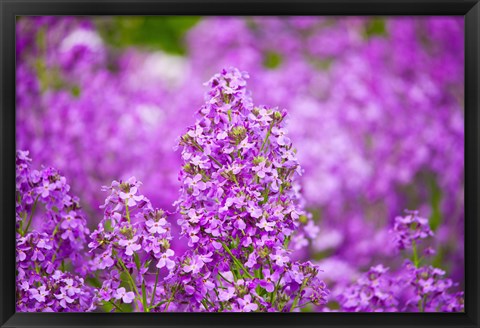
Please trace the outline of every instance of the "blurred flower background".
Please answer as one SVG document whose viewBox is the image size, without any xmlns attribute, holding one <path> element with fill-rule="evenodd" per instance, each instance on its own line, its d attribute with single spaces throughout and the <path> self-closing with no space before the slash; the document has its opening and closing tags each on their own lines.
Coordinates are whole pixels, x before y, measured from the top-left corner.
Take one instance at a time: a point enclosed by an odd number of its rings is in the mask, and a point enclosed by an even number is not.
<svg viewBox="0 0 480 328">
<path fill-rule="evenodd" d="M 304 171 L 300 183 L 306 209 L 312 216 L 313 223 L 304 227 L 308 243 L 294 255 L 298 258 L 312 261 L 322 269 L 321 277 L 332 293 L 324 310 L 352 309 L 345 302 L 345 290 L 353 283 L 362 281 L 364 273 L 385 274 L 381 263 L 394 271 L 404 264 L 391 231 L 397 229 L 396 217 L 403 216 L 405 209 L 416 210 L 428 223 L 435 236 L 427 244 L 436 253 L 426 262 L 444 271 L 457 284 L 452 290 L 464 290 L 464 25 L 462 17 L 100 17 L 20 17 L 17 21 L 17 98 L 16 119 L 17 149 L 29 150 L 36 167 L 53 166 L 66 178 L 73 194 L 78 196 L 90 228 L 96 227 L 102 216 L 105 194 L 100 187 L 133 176 L 143 182 L 142 193 L 157 206 L 173 211 L 172 203 L 179 198 L 179 169 L 183 164 L 180 151 L 173 151 L 178 137 L 195 122 L 194 115 L 204 102 L 204 82 L 224 68 L 233 66 L 249 73 L 248 87 L 256 103 L 288 110 L 287 134 L 297 149 L 298 160 Z M 180 229 L 173 219 L 171 247 L 178 254 L 188 249 L 185 239 L 177 238 Z"/>
</svg>

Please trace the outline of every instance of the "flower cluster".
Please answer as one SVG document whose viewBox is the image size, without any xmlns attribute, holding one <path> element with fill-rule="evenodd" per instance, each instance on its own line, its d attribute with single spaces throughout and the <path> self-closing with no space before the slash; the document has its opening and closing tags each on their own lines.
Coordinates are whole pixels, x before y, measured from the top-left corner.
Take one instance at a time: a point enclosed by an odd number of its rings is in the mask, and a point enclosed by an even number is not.
<svg viewBox="0 0 480 328">
<path fill-rule="evenodd" d="M 69 195 L 69 186 L 64 178 L 53 168 L 44 168 L 40 171 L 31 169 L 30 164 L 31 160 L 26 151 L 17 151 L 16 160 L 16 231 L 17 309 L 21 311 L 79 311 L 91 309 L 93 305 L 91 295 L 93 291 L 90 287 L 85 285 L 83 279 L 64 272 L 69 268 L 82 275 L 87 272 L 82 252 L 89 233 L 85 220 L 79 206 L 78 199 Z"/>
<path fill-rule="evenodd" d="M 177 171 L 182 162 L 179 154 L 171 151 L 176 137 L 191 123 L 192 109 L 201 106 L 202 94 L 201 82 L 223 67 L 236 66 L 248 71 L 254 77 L 248 84 L 257 102 L 289 109 L 289 136 L 295 143 L 305 173 L 299 180 L 306 206 L 313 214 L 314 223 L 306 226 L 305 232 L 321 229 L 309 248 L 303 246 L 305 242 L 293 244 L 298 251 L 295 256 L 329 261 L 330 254 L 344 267 L 352 267 L 360 271 L 373 265 L 372 258 L 395 262 L 390 256 L 394 247 L 385 247 L 395 215 L 405 208 L 419 208 L 428 217 L 436 217 L 432 230 L 441 229 L 436 236 L 445 263 L 454 279 L 460 281 L 464 279 L 463 266 L 454 264 L 463 261 L 463 171 L 464 167 L 463 62 L 463 20 L 458 17 L 385 18 L 375 17 L 203 17 L 185 36 L 186 56 L 173 56 L 162 51 L 145 51 L 131 46 L 125 51 L 110 47 L 102 26 L 112 20 L 80 17 L 20 17 L 17 23 L 17 143 L 20 149 L 28 148 L 38 162 L 58 168 L 68 177 L 73 192 L 82 198 L 82 206 L 91 216 L 93 226 L 102 195 L 99 186 L 115 179 L 125 179 L 134 175 L 144 182 L 143 193 L 158 206 L 169 210 L 178 193 Z M 173 238 L 171 248 L 182 253 L 187 246 Z M 330 275 L 341 285 L 340 276 Z M 174 225 L 172 235 L 178 235 Z"/>
<path fill-rule="evenodd" d="M 94 297 L 93 290 L 86 285 L 84 279 L 78 276 L 75 276 L 67 272 L 57 270 L 50 275 L 35 274 L 34 273 L 24 277 L 17 285 L 17 311 L 24 312 L 83 312 L 95 310 L 95 303 L 92 301 Z"/>
<path fill-rule="evenodd" d="M 463 19 L 452 17 L 393 18 L 369 17 L 203 17 L 185 36 L 186 55 L 180 56 L 134 47 L 119 50 L 110 44 L 105 28 L 118 20 L 77 17 L 20 17 L 17 22 L 17 129 L 18 149 L 28 149 L 38 164 L 56 167 L 69 180 L 70 193 L 81 197 L 84 214 L 72 207 L 72 218 L 86 217 L 90 226 L 97 226 L 99 217 L 110 215 L 98 208 L 105 196 L 98 186 L 134 175 L 142 182 L 142 194 L 158 207 L 171 211 L 181 185 L 184 201 L 193 201 L 164 220 L 181 223 L 172 225 L 164 260 L 144 254 L 144 235 L 137 231 L 138 239 L 113 238 L 116 252 L 125 247 L 144 264 L 153 259 L 144 275 L 133 266 L 127 270 L 136 281 L 137 295 L 126 273 L 113 256 L 102 262 L 99 256 L 108 250 L 103 244 L 93 251 L 91 263 L 82 260 L 82 238 L 67 219 L 57 229 L 39 230 L 45 210 L 42 195 L 35 206 L 34 193 L 25 188 L 17 207 L 18 240 L 24 237 L 40 242 L 37 251 L 28 248 L 28 242 L 20 241 L 19 257 L 51 259 L 58 242 L 49 243 L 47 235 L 64 240 L 52 264 L 45 264 L 51 274 L 72 269 L 97 289 L 107 280 L 108 297 L 100 301 L 103 310 L 129 311 L 222 310 L 261 307 L 260 299 L 254 295 L 245 300 L 242 284 L 251 282 L 248 277 L 240 277 L 220 255 L 233 259 L 220 243 L 228 233 L 236 235 L 226 244 L 257 282 L 261 282 L 265 260 L 261 248 L 267 248 L 273 254 L 293 261 L 311 259 L 325 271 L 319 273 L 331 291 L 330 299 L 336 299 L 354 279 L 379 262 L 390 269 L 378 278 L 386 281 L 401 271 L 409 277 L 400 256 L 392 256 L 398 247 L 418 265 L 436 248 L 437 253 L 431 262 L 445 270 L 448 277 L 461 285 L 452 284 L 453 293 L 460 290 L 464 279 L 463 252 L 464 209 Z M 189 131 L 189 137 L 203 143 L 201 149 L 189 149 L 191 159 L 172 151 L 176 139 L 192 121 L 193 109 L 202 106 L 202 82 L 223 67 L 234 66 L 251 73 L 248 87 L 258 104 L 274 104 L 289 109 L 287 135 L 282 110 L 252 105 L 242 85 L 231 85 L 217 78 L 202 114 L 214 122 Z M 217 304 L 209 282 L 217 279 L 242 299 Z M 286 176 L 295 167 L 278 167 L 278 156 L 293 154 L 287 147 L 292 141 L 299 152 L 293 153 L 305 171 Z M 116 187 L 132 206 L 131 224 L 138 223 L 134 216 L 143 204 L 139 191 L 125 192 Z M 248 108 L 252 115 L 245 120 L 248 133 L 229 125 L 229 116 L 236 120 L 238 108 Z M 405 208 L 418 208 L 426 219 L 420 219 L 417 213 L 408 213 L 397 223 L 394 217 Z M 239 285 L 230 285 L 210 268 L 217 263 L 224 263 L 221 274 L 229 281 L 240 281 Z M 236 244 L 244 234 L 252 239 L 249 251 Z M 270 237 L 284 240 L 286 254 L 276 245 L 270 250 Z M 200 265 L 209 258 L 197 276 L 180 268 Z M 254 230 L 268 237 L 256 244 L 251 236 Z M 298 219 L 287 216 L 291 201 L 298 212 Z M 228 72 L 237 83 L 244 83 L 242 73 Z M 270 128 L 269 116 L 274 122 L 264 149 L 259 152 Z M 428 240 L 429 231 L 416 228 L 420 225 L 435 232 L 435 240 Z M 115 229 L 105 222 L 102 234 L 108 235 Z M 155 266 L 163 260 L 157 285 Z M 288 219 L 279 224 L 277 210 Z M 282 235 L 286 229 L 296 230 L 288 238 Z M 177 176 L 179 166 L 185 165 L 179 182 Z M 227 192 L 212 198 L 211 190 Z M 27 230 L 29 216 L 23 212 L 35 213 Z M 126 209 L 117 211 L 125 222 Z M 222 203 L 217 206 L 208 202 L 214 198 Z M 390 230 L 398 234 L 392 244 Z M 43 193 L 55 194 L 48 185 Z M 214 94 L 220 87 L 225 97 Z M 222 248 L 204 247 L 205 242 Z M 144 24 L 124 24 L 135 28 Z M 103 273 L 110 268 L 112 278 Z M 187 293 L 178 286 L 187 285 Z M 143 278 L 146 292 L 141 292 Z M 181 230 L 186 239 L 178 238 Z"/>
<path fill-rule="evenodd" d="M 234 68 L 222 70 L 207 83 L 211 88 L 206 97 L 206 104 L 199 110 L 200 118 L 181 138 L 179 143 L 182 148 L 182 157 L 185 163 L 179 177 L 182 183 L 181 196 L 176 204 L 183 217 L 178 221 L 193 253 L 185 257 L 177 274 L 183 281 L 176 293 L 182 294 L 189 308 L 207 310 L 206 303 L 218 310 L 237 311 L 291 311 L 308 303 L 323 304 L 328 293 L 323 282 L 316 277 L 320 269 L 311 263 L 298 263 L 290 259 L 290 244 L 302 243 L 303 234 L 295 235 L 295 231 L 309 220 L 299 205 L 298 189 L 294 188 L 296 176 L 302 173 L 284 123 L 286 111 L 254 106 L 245 86 L 248 75 Z M 208 276 L 211 284 L 202 284 Z"/>
<path fill-rule="evenodd" d="M 397 248 L 401 250 L 412 247 L 415 247 L 416 243 L 420 241 L 434 235 L 429 225 L 428 219 L 424 218 L 418 216 L 418 211 L 406 211 L 407 215 L 404 217 L 396 217 L 393 230 L 394 231 L 395 241 Z"/>
<path fill-rule="evenodd" d="M 338 298 L 343 311 L 354 312 L 363 312 L 380 311 L 395 312 L 399 311 L 408 312 L 458 312 L 463 311 L 464 305 L 463 292 L 457 291 L 452 291 L 458 284 L 454 283 L 451 279 L 445 278 L 445 271 L 431 266 L 421 265 L 423 258 L 419 258 L 418 251 L 416 244 L 429 236 L 434 236 L 428 225 L 428 221 L 418 216 L 418 211 L 408 211 L 405 217 L 396 217 L 393 232 L 395 236 L 394 243 L 399 250 L 411 249 L 413 260 L 407 259 L 397 271 L 391 272 L 381 264 L 373 267 L 345 290 Z M 425 255 L 433 255 L 432 251 L 426 251 Z"/>
<path fill-rule="evenodd" d="M 165 290 L 156 287 L 159 283 L 159 278 L 164 277 L 165 273 L 173 269 L 175 263 L 171 258 L 175 253 L 170 248 L 171 232 L 171 225 L 167 221 L 166 214 L 162 209 L 153 208 L 149 200 L 139 192 L 140 182 L 133 177 L 125 181 L 113 181 L 111 186 L 103 188 L 110 193 L 103 204 L 104 215 L 97 228 L 91 235 L 92 240 L 88 245 L 93 256 L 90 262 L 90 267 L 101 287 L 97 295 L 97 301 L 104 305 L 108 304 L 113 306 L 112 310 L 121 310 L 124 304 L 132 304 L 137 310 L 148 312 L 156 308 L 165 295 Z"/>
<path fill-rule="evenodd" d="M 359 278 L 355 285 L 349 287 L 339 296 L 342 306 L 342 310 L 349 312 L 391 312 L 397 310 L 398 301 L 395 296 L 395 292 L 399 287 L 391 277 L 387 274 L 388 268 L 385 268 L 382 264 L 369 268 L 369 271 Z"/>
<path fill-rule="evenodd" d="M 451 289 L 459 285 L 455 283 L 450 279 L 445 278 L 445 271 L 431 266 L 416 267 L 412 262 L 406 261 L 402 274 L 397 280 L 401 284 L 409 285 L 414 290 L 404 291 L 407 295 L 403 296 L 405 303 L 405 307 L 400 310 L 407 311 L 434 312 L 461 312 L 464 308 L 464 295 L 462 291 L 450 292 Z"/>
</svg>

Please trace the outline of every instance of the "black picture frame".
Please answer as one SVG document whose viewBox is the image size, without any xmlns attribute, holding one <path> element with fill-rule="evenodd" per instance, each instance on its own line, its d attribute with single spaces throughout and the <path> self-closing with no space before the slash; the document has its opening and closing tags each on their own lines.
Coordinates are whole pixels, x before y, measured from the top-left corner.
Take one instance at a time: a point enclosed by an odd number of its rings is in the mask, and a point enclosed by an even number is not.
<svg viewBox="0 0 480 328">
<path fill-rule="evenodd" d="M 196 0 L 75 0 L 71 1 L 53 0 L 0 0 L 0 41 L 1 106 L 0 117 L 1 126 L 0 141 L 0 179 L 1 183 L 0 206 L 0 327 L 131 327 L 242 326 L 259 327 L 274 326 L 331 327 L 389 326 L 404 327 L 479 327 L 480 259 L 479 242 L 480 237 L 478 204 L 480 132 L 480 124 L 478 112 L 480 108 L 479 83 L 480 45 L 480 5 L 477 0 L 281 0 L 274 1 L 260 0 Z M 465 219 L 465 313 L 247 313 L 176 313 L 156 314 L 134 313 L 15 313 L 15 222 L 14 218 L 15 158 L 15 17 L 22 15 L 250 15 L 465 15 Z"/>
</svg>

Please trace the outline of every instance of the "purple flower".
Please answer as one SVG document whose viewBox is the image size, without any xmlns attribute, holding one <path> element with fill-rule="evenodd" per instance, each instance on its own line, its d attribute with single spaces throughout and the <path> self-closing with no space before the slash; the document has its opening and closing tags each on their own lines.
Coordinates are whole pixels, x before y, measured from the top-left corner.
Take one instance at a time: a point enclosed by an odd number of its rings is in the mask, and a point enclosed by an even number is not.
<svg viewBox="0 0 480 328">
<path fill-rule="evenodd" d="M 174 255 L 174 251 L 170 249 L 167 249 L 166 252 L 161 255 L 159 260 L 156 266 L 158 268 L 163 268 L 165 265 L 168 269 L 172 269 L 175 264 L 174 260 L 168 259 Z"/>
<path fill-rule="evenodd" d="M 235 288 L 233 287 L 228 287 L 225 289 L 220 289 L 219 294 L 219 300 L 223 302 L 228 301 L 235 296 Z"/>
<path fill-rule="evenodd" d="M 288 132 L 285 128 L 281 128 L 273 127 L 272 130 L 272 134 L 276 136 L 277 136 L 276 140 L 279 145 L 286 145 L 290 143 L 290 139 L 286 136 Z"/>
<path fill-rule="evenodd" d="M 74 229 L 77 228 L 78 224 L 76 217 L 76 213 L 75 211 L 71 211 L 67 213 L 66 213 L 61 224 L 61 227 L 64 229 L 70 228 Z"/>
<path fill-rule="evenodd" d="M 157 221 L 149 220 L 145 222 L 146 226 L 149 227 L 149 232 L 153 234 L 156 233 L 157 233 L 161 234 L 167 232 L 165 231 L 167 230 L 162 227 L 166 225 L 166 220 L 162 218 L 163 219 L 161 219 Z"/>
<path fill-rule="evenodd" d="M 252 168 L 255 173 L 261 178 L 264 178 L 266 174 L 272 172 L 271 168 L 267 167 L 266 166 L 266 161 L 262 161 L 256 166 L 255 166 Z"/>
<path fill-rule="evenodd" d="M 129 256 L 133 255 L 133 253 L 141 249 L 141 245 L 137 244 L 136 241 L 138 240 L 138 236 L 135 236 L 131 239 L 125 240 L 123 239 L 118 242 L 120 246 L 126 247 L 125 248 L 125 254 Z"/>
<path fill-rule="evenodd" d="M 125 288 L 123 287 L 121 287 L 116 290 L 115 297 L 117 300 L 121 298 L 124 303 L 131 303 L 135 298 L 135 294 L 132 292 L 127 292 Z"/>
<path fill-rule="evenodd" d="M 237 216 L 237 217 L 234 222 L 234 227 L 240 230 L 244 230 L 246 228 L 246 224 L 245 223 L 240 216 Z"/>
<path fill-rule="evenodd" d="M 187 184 L 193 190 L 193 194 L 194 196 L 198 196 L 200 192 L 200 191 L 204 191 L 206 189 L 206 185 L 202 180 L 202 175 L 200 174 L 196 174 L 193 178 L 187 177 L 185 180 L 185 184 Z"/>
<path fill-rule="evenodd" d="M 275 261 L 275 264 L 282 267 L 287 263 L 290 261 L 289 257 L 282 254 L 271 254 L 269 255 L 271 260 Z"/>
<path fill-rule="evenodd" d="M 31 294 L 31 296 L 30 297 L 38 301 L 39 302 L 45 302 L 46 298 L 49 294 L 49 290 L 47 290 L 45 286 L 41 286 L 37 289 L 33 288 L 29 290 Z"/>
<path fill-rule="evenodd" d="M 241 308 L 242 311 L 245 312 L 250 312 L 255 311 L 258 309 L 258 305 L 256 303 L 252 303 L 252 299 L 250 295 L 246 295 L 242 298 L 238 298 L 238 303 Z"/>
<path fill-rule="evenodd" d="M 50 192 L 56 189 L 56 186 L 45 180 L 41 186 L 39 186 L 39 191 L 41 195 L 43 198 L 47 198 L 50 194 Z"/>
<path fill-rule="evenodd" d="M 270 293 L 274 291 L 275 287 L 275 284 L 278 282 L 280 274 L 276 271 L 272 274 L 271 275 L 270 270 L 266 269 L 265 268 L 262 272 L 264 277 L 260 281 L 260 286 Z"/>
<path fill-rule="evenodd" d="M 394 226 L 393 231 L 398 249 L 402 250 L 403 249 L 410 247 L 413 243 L 418 242 L 428 237 L 433 236 L 433 232 L 431 230 L 427 219 L 418 216 L 418 211 L 406 211 L 407 215 L 404 217 L 396 217 Z"/>
<path fill-rule="evenodd" d="M 199 271 L 203 266 L 204 264 L 205 263 L 197 258 L 193 258 L 187 263 L 183 266 L 183 271 L 189 273 L 195 274 L 199 272 Z"/>
<path fill-rule="evenodd" d="M 249 208 L 250 214 L 253 218 L 260 218 L 263 214 L 263 213 L 262 209 L 254 207 L 251 207 Z"/>
<path fill-rule="evenodd" d="M 137 191 L 137 187 L 131 187 L 129 191 L 127 192 L 120 192 L 119 194 L 120 198 L 124 200 L 126 205 L 132 207 L 137 205 L 137 201 L 138 202 L 144 199 L 144 196 L 142 195 L 136 195 Z"/>
<path fill-rule="evenodd" d="M 263 229 L 268 232 L 269 231 L 273 231 L 275 226 L 275 222 L 269 222 L 264 218 L 262 218 L 260 222 L 256 223 L 256 226 L 262 229 Z"/>
<path fill-rule="evenodd" d="M 98 267 L 99 269 L 103 269 L 108 268 L 114 265 L 115 262 L 111 256 L 111 251 L 107 250 L 102 255 L 95 259 L 98 259 Z"/>
</svg>

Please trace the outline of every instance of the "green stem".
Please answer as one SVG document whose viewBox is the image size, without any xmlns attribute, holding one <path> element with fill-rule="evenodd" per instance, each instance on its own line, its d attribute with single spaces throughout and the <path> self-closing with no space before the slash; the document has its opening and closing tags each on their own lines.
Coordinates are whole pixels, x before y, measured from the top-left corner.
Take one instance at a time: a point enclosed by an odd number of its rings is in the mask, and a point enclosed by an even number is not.
<svg viewBox="0 0 480 328">
<path fill-rule="evenodd" d="M 124 312 L 122 309 L 113 302 L 111 301 L 107 301 L 115 307 L 115 308 L 121 312 Z"/>
<path fill-rule="evenodd" d="M 260 151 L 261 152 L 263 151 L 264 147 L 270 136 L 274 121 L 273 120 L 270 124 L 270 125 L 265 138 L 264 140 L 261 148 Z"/>
<path fill-rule="evenodd" d="M 58 222 L 54 229 L 53 233 L 52 234 L 52 239 L 54 238 L 58 231 L 58 229 L 60 225 L 61 221 L 59 222 Z"/>
<path fill-rule="evenodd" d="M 412 244 L 413 259 L 414 265 L 417 269 L 419 267 L 420 261 L 418 257 L 418 255 L 415 241 L 413 241 Z"/>
<path fill-rule="evenodd" d="M 207 156 L 216 163 L 219 167 L 223 167 L 225 165 L 223 165 L 216 159 L 210 155 Z M 203 153 L 203 150 L 202 151 Z"/>
<path fill-rule="evenodd" d="M 201 302 L 205 308 L 205 310 L 209 311 L 208 310 L 208 307 L 206 303 L 206 301 L 204 298 Z"/>
<path fill-rule="evenodd" d="M 308 282 L 309 278 L 308 278 L 304 280 L 294 300 L 290 309 L 290 311 L 294 309 L 296 306 L 299 300 L 301 293 L 305 287 Z"/>
<path fill-rule="evenodd" d="M 147 297 L 146 292 L 145 281 L 146 280 L 142 279 L 142 304 L 144 312 L 149 312 L 149 307 L 147 305 Z"/>
<path fill-rule="evenodd" d="M 127 202 L 125 203 L 126 215 L 127 219 L 129 223 L 131 223 L 129 209 L 127 203 Z"/>
<path fill-rule="evenodd" d="M 238 187 L 240 187 L 237 179 L 236 178 L 235 174 L 232 172 L 231 175 L 233 180 Z"/>
<path fill-rule="evenodd" d="M 136 286 L 135 282 L 133 278 L 130 274 L 130 273 L 121 259 L 115 254 L 115 256 L 117 260 L 128 277 L 135 292 L 139 298 L 140 299 L 141 299 L 140 294 Z"/>
<path fill-rule="evenodd" d="M 62 245 L 63 240 L 63 239 L 59 241 L 57 248 L 56 248 L 51 260 L 52 264 L 55 260 L 57 255 L 58 248 L 59 250 L 61 243 Z"/>
<path fill-rule="evenodd" d="M 168 301 L 164 300 L 162 301 L 161 301 L 157 303 L 156 304 L 149 307 L 151 309 L 153 309 L 167 302 Z"/>
<path fill-rule="evenodd" d="M 199 151 L 203 153 L 204 151 L 203 147 L 199 145 L 199 144 L 194 141 L 193 140 L 193 144 Z M 223 165 L 216 159 L 210 155 L 207 155 L 210 159 L 216 163 L 219 167 L 223 167 Z"/>
<path fill-rule="evenodd" d="M 424 305 L 426 297 L 426 295 L 422 295 L 424 296 L 419 300 L 418 304 L 419 312 L 424 312 Z"/>
<path fill-rule="evenodd" d="M 269 188 L 265 188 L 263 192 L 263 199 L 261 203 L 262 204 L 266 204 L 268 202 L 269 196 Z"/>
<path fill-rule="evenodd" d="M 275 288 L 271 296 L 271 298 L 270 302 L 272 306 L 273 306 L 273 305 L 276 300 L 277 293 L 279 285 L 280 285 L 280 281 L 283 276 L 283 273 L 282 273 L 276 285 L 275 284 Z"/>
<path fill-rule="evenodd" d="M 296 308 L 302 308 L 309 304 L 313 304 L 313 302 L 309 301 L 303 304 L 299 304 L 301 305 L 296 306 Z"/>
<path fill-rule="evenodd" d="M 231 284 L 232 282 L 228 280 L 219 272 L 218 271 L 218 275 L 228 283 Z"/>
<path fill-rule="evenodd" d="M 173 290 L 172 295 L 168 301 L 168 302 L 165 307 L 164 312 L 167 312 L 169 306 L 171 302 L 174 298 L 175 295 L 178 288 L 178 283 L 176 286 L 175 284 L 175 289 Z"/>
<path fill-rule="evenodd" d="M 38 199 L 40 195 L 37 195 L 37 196 L 33 205 L 32 208 L 29 219 L 28 223 L 24 231 L 23 232 L 24 236 L 27 233 L 32 221 L 34 212 L 37 204 Z"/>
<path fill-rule="evenodd" d="M 231 257 L 235 264 L 239 266 L 244 272 L 244 273 L 248 278 L 253 279 L 253 278 L 248 271 L 243 265 L 233 254 L 226 244 L 223 242 L 221 242 L 223 247 Z"/>
<path fill-rule="evenodd" d="M 155 279 L 155 283 L 151 298 L 150 303 L 150 308 L 153 304 L 153 303 L 155 295 L 158 282 L 159 274 L 160 269 L 157 269 L 156 277 Z"/>
<path fill-rule="evenodd" d="M 220 306 L 220 311 L 223 311 L 225 308 L 224 304 L 222 303 L 224 302 L 218 302 Z M 219 297 L 219 293 L 217 289 L 214 289 L 215 295 L 216 293 L 217 298 Z"/>
</svg>

